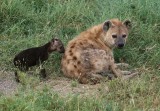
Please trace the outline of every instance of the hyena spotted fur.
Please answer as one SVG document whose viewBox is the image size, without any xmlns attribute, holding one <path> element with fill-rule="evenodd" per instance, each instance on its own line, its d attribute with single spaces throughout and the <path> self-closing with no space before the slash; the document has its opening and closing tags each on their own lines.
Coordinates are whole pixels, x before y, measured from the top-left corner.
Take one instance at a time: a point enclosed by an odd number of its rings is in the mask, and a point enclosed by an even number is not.
<svg viewBox="0 0 160 111">
<path fill-rule="evenodd" d="M 128 32 L 131 27 L 131 21 L 127 20 L 123 22 L 117 19 L 110 19 L 112 20 L 108 20 L 101 24 L 94 26 L 83 32 L 79 34 L 79 35 L 69 42 L 66 48 L 65 54 L 63 56 L 61 64 L 64 75 L 70 78 L 76 79 L 81 83 L 85 83 L 83 84 L 90 83 L 90 82 L 94 84 L 101 81 L 100 80 L 104 77 L 99 73 L 107 73 L 112 72 L 115 77 L 120 77 L 121 79 L 123 75 L 124 77 L 124 74 L 131 74 L 131 76 L 135 75 L 130 73 L 132 72 L 126 71 L 121 71 L 115 63 L 114 59 L 113 52 L 114 47 L 121 48 L 125 45 L 127 37 L 128 37 Z"/>
</svg>

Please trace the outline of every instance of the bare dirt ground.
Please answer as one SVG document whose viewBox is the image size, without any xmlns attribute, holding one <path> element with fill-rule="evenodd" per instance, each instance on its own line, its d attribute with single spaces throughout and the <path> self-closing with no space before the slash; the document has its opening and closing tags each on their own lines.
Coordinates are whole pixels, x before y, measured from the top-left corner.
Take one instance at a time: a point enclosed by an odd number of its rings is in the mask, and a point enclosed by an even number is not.
<svg viewBox="0 0 160 111">
<path fill-rule="evenodd" d="M 110 90 L 109 89 L 106 82 L 102 82 L 99 84 L 94 85 L 86 84 L 79 84 L 78 82 L 65 77 L 49 77 L 48 79 L 40 82 L 40 81 L 33 87 L 36 89 L 40 89 L 40 90 L 47 86 L 50 90 L 63 96 L 66 96 L 71 94 L 80 95 L 87 95 L 85 96 L 92 95 L 90 96 L 95 95 L 93 96 L 101 94 L 101 92 L 106 93 Z M 22 83 L 17 83 L 15 80 L 14 72 L 2 70 L 0 70 L 0 94 L 9 95 L 15 94 L 15 93 L 19 91 L 17 90 L 21 88 L 19 87 L 24 87 L 20 84 Z M 123 79 L 127 79 L 133 76 L 133 77 L 138 74 L 136 73 L 132 75 L 128 75 Z M 26 79 L 25 77 L 24 79 Z"/>
<path fill-rule="evenodd" d="M 63 96 L 66 96 L 71 94 L 74 95 L 92 96 L 94 95 L 94 96 L 98 95 L 97 96 L 102 92 L 102 89 L 104 93 L 104 91 L 106 92 L 110 91 L 109 90 L 107 86 L 105 86 L 107 85 L 102 83 L 100 84 L 93 85 L 87 84 L 80 84 L 77 82 L 67 78 L 63 77 L 57 77 L 56 80 L 50 79 L 45 82 L 50 89 L 52 89 L 52 91 L 56 92 Z M 44 85 L 44 82 L 40 83 Z"/>
<path fill-rule="evenodd" d="M 106 92 L 109 90 L 106 84 L 101 83 L 101 84 L 92 85 L 86 84 L 80 84 L 77 82 L 67 78 L 63 77 L 56 77 L 54 78 L 50 78 L 44 81 L 38 83 L 38 86 L 37 84 L 36 89 L 40 89 L 46 87 L 46 86 L 54 92 L 59 94 L 63 96 L 66 96 L 71 94 L 80 95 L 87 95 L 85 96 L 92 95 L 90 96 L 95 95 L 93 96 L 99 95 L 102 90 Z M 17 92 L 19 87 L 21 87 L 21 85 L 15 81 L 14 72 L 0 71 L 0 93 L 8 96 L 16 93 Z"/>
<path fill-rule="evenodd" d="M 5 95 L 9 95 L 13 94 L 17 91 L 18 85 L 14 79 L 14 74 L 12 72 L 8 72 L 1 70 L 0 73 L 0 93 Z"/>
</svg>

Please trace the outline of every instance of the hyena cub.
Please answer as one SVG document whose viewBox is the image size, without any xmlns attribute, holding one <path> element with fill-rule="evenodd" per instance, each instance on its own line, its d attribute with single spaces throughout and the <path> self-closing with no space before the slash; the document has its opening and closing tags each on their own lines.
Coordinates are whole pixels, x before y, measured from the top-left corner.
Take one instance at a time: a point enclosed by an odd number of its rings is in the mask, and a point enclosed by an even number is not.
<svg viewBox="0 0 160 111">
<path fill-rule="evenodd" d="M 131 22 L 128 20 L 122 22 L 117 19 L 110 19 L 112 20 L 108 20 L 103 23 L 93 27 L 83 32 L 79 35 L 69 42 L 66 48 L 65 53 L 63 56 L 61 64 L 62 66 L 62 70 L 64 74 L 65 75 L 70 78 L 78 79 L 80 83 L 87 83 L 92 82 L 90 83 L 94 84 L 98 82 L 102 79 L 102 75 L 99 73 L 108 73 L 112 72 L 112 75 L 113 73 L 115 77 L 120 77 L 120 78 L 126 74 L 131 74 L 130 77 L 134 76 L 136 74 L 132 74 L 128 71 L 121 71 L 117 66 L 114 61 L 113 50 L 114 47 L 120 48 L 124 47 L 125 44 L 128 36 L 128 31 L 131 27 Z"/>
<path fill-rule="evenodd" d="M 18 54 L 15 56 L 14 61 L 13 60 L 15 66 L 17 67 L 22 71 L 26 71 L 32 66 L 39 65 L 44 62 L 44 61 L 48 59 L 50 53 L 54 51 L 58 51 L 60 53 L 64 53 L 65 51 L 64 46 L 60 39 L 53 38 L 53 39 L 44 45 L 43 46 L 30 48 L 22 51 Z M 46 76 L 45 69 L 42 69 L 41 72 L 42 75 L 41 75 L 44 79 Z M 19 80 L 17 79 L 18 77 L 17 72 L 15 72 L 16 79 L 18 83 Z"/>
</svg>

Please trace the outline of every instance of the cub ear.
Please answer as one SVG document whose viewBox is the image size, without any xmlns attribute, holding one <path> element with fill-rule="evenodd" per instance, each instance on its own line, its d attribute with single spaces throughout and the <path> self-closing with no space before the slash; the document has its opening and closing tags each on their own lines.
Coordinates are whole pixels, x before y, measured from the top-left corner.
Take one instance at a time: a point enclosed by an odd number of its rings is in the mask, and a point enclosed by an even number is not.
<svg viewBox="0 0 160 111">
<path fill-rule="evenodd" d="M 107 20 L 109 21 L 104 22 L 103 26 L 103 30 L 106 31 L 110 30 L 109 29 L 112 25 L 111 21 Z"/>
<path fill-rule="evenodd" d="M 53 45 L 57 46 L 59 43 L 58 38 L 56 37 L 52 39 L 51 42 Z"/>
<path fill-rule="evenodd" d="M 53 37 L 51 41 L 52 42 L 58 41 L 58 38 L 57 37 Z"/>
<path fill-rule="evenodd" d="M 126 20 L 122 23 L 127 27 L 128 30 L 131 29 L 132 25 L 130 20 Z"/>
<path fill-rule="evenodd" d="M 51 42 L 53 42 L 55 38 L 56 37 L 52 37 Z"/>
</svg>

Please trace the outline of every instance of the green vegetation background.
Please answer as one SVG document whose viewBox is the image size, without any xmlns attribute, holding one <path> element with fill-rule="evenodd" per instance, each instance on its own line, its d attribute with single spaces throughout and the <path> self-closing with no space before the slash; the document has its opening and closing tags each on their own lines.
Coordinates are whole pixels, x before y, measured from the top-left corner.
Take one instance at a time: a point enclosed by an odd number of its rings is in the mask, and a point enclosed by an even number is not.
<svg viewBox="0 0 160 111">
<path fill-rule="evenodd" d="M 129 63 L 134 68 L 138 68 L 141 74 L 139 78 L 128 82 L 112 81 L 108 83 L 110 91 L 106 93 L 104 92 L 97 100 L 93 97 L 81 99 L 79 96 L 71 96 L 66 98 L 62 98 L 56 94 L 45 89 L 40 92 L 31 92 L 23 94 L 19 94 L 19 96 L 8 97 L 2 96 L 0 98 L 0 110 L 7 111 L 17 111 L 21 110 L 30 111 L 45 111 L 49 110 L 66 111 L 113 111 L 119 111 L 124 110 L 128 111 L 155 110 L 160 110 L 160 91 L 159 87 L 160 83 L 160 15 L 160 0 L 1 0 L 0 3 L 0 67 L 6 70 L 12 71 L 14 68 L 12 61 L 14 56 L 20 51 L 28 48 L 42 45 L 51 40 L 53 36 L 60 38 L 66 46 L 68 41 L 84 30 L 92 26 L 103 22 L 108 19 L 114 18 L 118 18 L 121 20 L 130 19 L 132 22 L 132 28 L 125 48 L 121 50 L 115 50 L 115 58 L 117 62 L 122 61 Z M 46 64 L 48 68 L 53 72 L 52 75 L 62 75 L 60 71 L 60 57 L 58 53 L 52 54 Z"/>
</svg>

